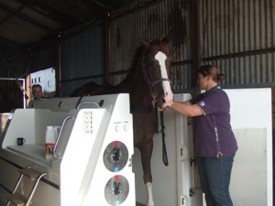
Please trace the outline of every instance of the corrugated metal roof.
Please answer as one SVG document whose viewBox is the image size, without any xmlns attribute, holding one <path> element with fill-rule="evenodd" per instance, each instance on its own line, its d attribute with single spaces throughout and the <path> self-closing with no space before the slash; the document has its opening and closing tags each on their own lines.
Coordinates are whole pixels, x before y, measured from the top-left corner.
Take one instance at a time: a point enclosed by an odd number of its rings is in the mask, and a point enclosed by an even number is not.
<svg viewBox="0 0 275 206">
<path fill-rule="evenodd" d="M 98 17 L 102 17 L 111 10 L 116 9 L 132 1 L 129 0 L 76 0 L 41 0 L 37 1 L 21 0 L 0 0 L 0 56 L 4 56 L 8 57 L 19 50 L 29 46 L 34 43 L 42 40 L 48 36 L 55 35 L 59 35 L 67 29 L 93 18 Z"/>
</svg>

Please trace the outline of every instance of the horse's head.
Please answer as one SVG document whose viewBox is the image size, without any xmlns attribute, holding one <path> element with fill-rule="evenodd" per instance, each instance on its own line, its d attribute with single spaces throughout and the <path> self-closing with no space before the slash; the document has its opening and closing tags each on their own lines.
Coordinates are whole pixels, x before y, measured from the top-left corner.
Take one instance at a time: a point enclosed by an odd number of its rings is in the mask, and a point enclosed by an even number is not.
<svg viewBox="0 0 275 206">
<path fill-rule="evenodd" d="M 167 41 L 167 37 L 162 40 L 154 40 L 147 42 L 143 42 L 145 49 L 143 52 L 142 67 L 142 72 L 144 80 L 148 83 L 150 88 L 152 97 L 156 103 L 158 107 L 162 106 L 164 102 L 164 95 L 172 99 L 173 95 L 171 90 L 169 77 L 170 61 L 168 54 Z"/>
</svg>

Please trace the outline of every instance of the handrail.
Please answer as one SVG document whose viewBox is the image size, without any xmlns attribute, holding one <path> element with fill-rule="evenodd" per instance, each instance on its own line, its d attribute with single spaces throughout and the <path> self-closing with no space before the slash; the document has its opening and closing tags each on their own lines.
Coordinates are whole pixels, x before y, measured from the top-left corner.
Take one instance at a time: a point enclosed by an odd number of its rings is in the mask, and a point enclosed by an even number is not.
<svg viewBox="0 0 275 206">
<path fill-rule="evenodd" d="M 57 159 L 58 159 L 62 158 L 60 157 L 56 154 L 56 149 L 58 145 L 62 132 L 65 124 L 67 120 L 72 119 L 73 119 L 73 116 L 69 115 L 70 116 L 65 117 L 63 121 L 59 132 L 58 137 L 55 144 L 53 152 L 53 156 Z"/>
<path fill-rule="evenodd" d="M 98 109 L 100 107 L 98 103 L 94 102 L 82 102 L 78 105 L 77 109 L 81 108 L 80 107 L 80 105 L 85 104 L 94 104 Z"/>
</svg>

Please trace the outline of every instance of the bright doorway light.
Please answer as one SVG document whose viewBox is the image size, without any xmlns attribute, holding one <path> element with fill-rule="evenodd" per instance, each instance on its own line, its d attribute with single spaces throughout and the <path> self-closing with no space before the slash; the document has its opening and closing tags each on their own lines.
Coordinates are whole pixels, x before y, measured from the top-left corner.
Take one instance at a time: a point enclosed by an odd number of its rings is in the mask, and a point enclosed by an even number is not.
<svg viewBox="0 0 275 206">
<path fill-rule="evenodd" d="M 43 96 L 47 98 L 52 97 L 54 97 L 56 90 L 56 84 L 55 69 L 53 68 L 49 68 L 47 69 L 41 70 L 30 74 L 30 89 L 33 85 L 38 84 L 40 84 L 42 87 Z"/>
</svg>

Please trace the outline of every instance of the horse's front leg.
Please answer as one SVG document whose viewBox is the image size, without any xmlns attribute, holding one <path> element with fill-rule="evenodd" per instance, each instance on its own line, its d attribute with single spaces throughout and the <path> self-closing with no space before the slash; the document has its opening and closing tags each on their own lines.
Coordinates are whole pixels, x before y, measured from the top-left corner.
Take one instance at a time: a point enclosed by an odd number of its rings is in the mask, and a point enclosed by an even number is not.
<svg viewBox="0 0 275 206">
<path fill-rule="evenodd" d="M 141 155 L 143 170 L 144 175 L 143 176 L 147 191 L 147 206 L 154 206 L 153 196 L 152 189 L 152 183 L 151 166 L 151 158 L 153 147 L 153 141 L 151 141 L 145 145 L 140 149 L 141 151 Z"/>
</svg>

